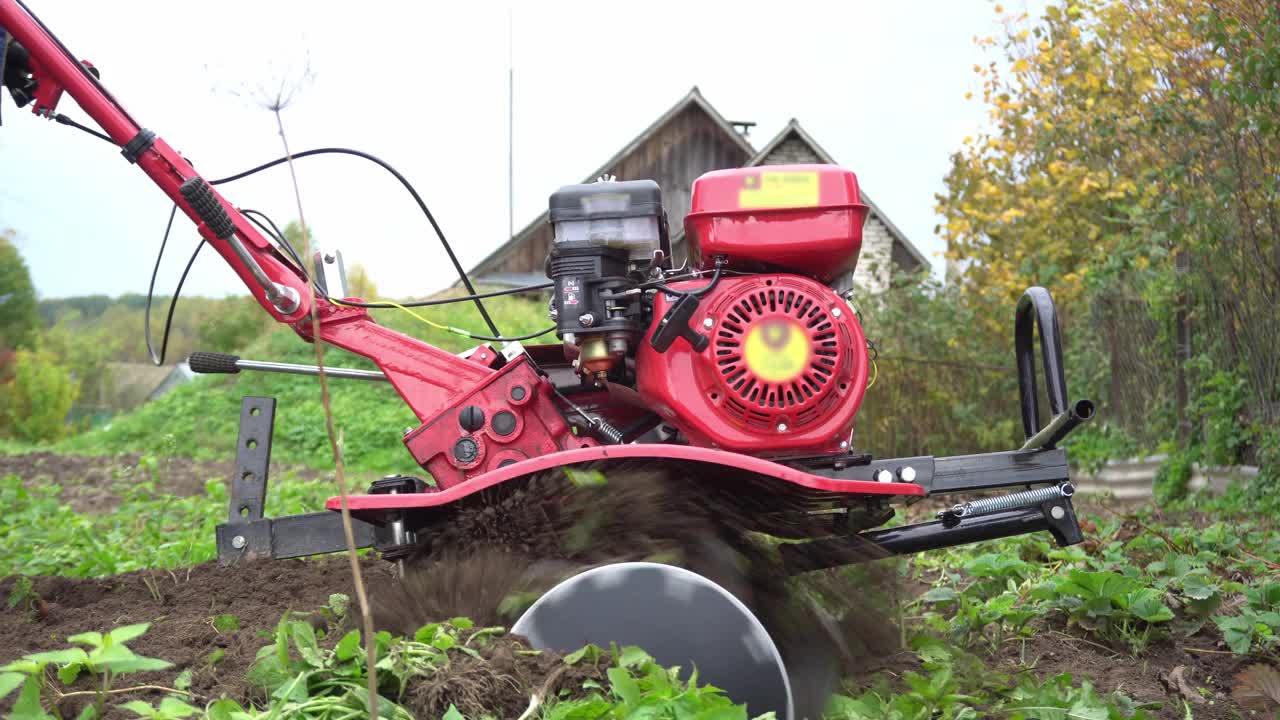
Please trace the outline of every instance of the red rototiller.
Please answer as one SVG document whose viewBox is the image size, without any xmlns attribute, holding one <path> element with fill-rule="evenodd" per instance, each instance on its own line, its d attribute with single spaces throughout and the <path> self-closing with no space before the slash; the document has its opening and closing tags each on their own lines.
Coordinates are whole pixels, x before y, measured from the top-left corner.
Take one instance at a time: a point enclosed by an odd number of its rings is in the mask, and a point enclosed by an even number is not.
<svg viewBox="0 0 1280 720">
<path fill-rule="evenodd" d="M 854 173 L 831 165 L 778 166 L 710 172 L 696 181 L 687 218 L 688 264 L 674 268 L 660 187 L 648 179 L 565 186 L 549 198 L 555 241 L 545 262 L 549 283 L 524 290 L 549 290 L 557 344 L 527 345 L 501 335 L 482 305 L 483 298 L 512 291 L 477 293 L 449 250 L 468 295 L 421 303 L 475 302 L 493 333 L 468 353 L 452 354 L 377 324 L 367 310 L 388 305 L 341 296 L 322 259 L 304 263 L 270 228 L 262 232 L 158 135 L 140 125 L 102 85 L 94 66 L 77 60 L 18 0 L 0 0 L 0 39 L 5 83 L 16 102 L 44 118 L 76 124 L 55 111 L 64 91 L 73 97 L 130 164 L 138 166 L 197 226 L 202 238 L 232 266 L 262 307 L 308 342 L 322 341 L 370 359 L 379 371 L 327 369 L 329 377 L 389 381 L 421 422 L 402 436 L 405 447 L 433 482 L 396 475 L 374 483 L 367 493 L 347 497 L 359 545 L 399 559 L 449 522 L 456 508 L 484 501 L 486 491 L 555 468 L 624 460 L 679 461 L 755 510 L 760 532 L 780 532 L 773 505 L 828 518 L 817 536 L 789 538 L 781 552 L 796 574 L 859 560 L 862 554 L 841 550 L 871 543 L 889 554 L 902 554 L 1045 530 L 1062 546 L 1082 540 L 1071 500 L 1067 457 L 1056 444 L 1094 412 L 1089 400 L 1068 401 L 1055 307 L 1046 289 L 1029 288 L 1015 309 L 1014 336 L 1025 445 L 1006 452 L 948 457 L 873 458 L 850 445 L 870 366 L 867 342 L 849 302 L 826 284 L 854 267 L 861 247 L 864 206 Z M 224 560 L 307 556 L 345 550 L 338 497 L 317 513 L 268 519 L 263 513 L 275 400 L 252 396 L 244 400 L 229 517 L 218 529 L 218 555 Z M 934 521 L 876 530 L 893 516 L 893 507 L 928 497 L 1019 487 L 1018 491 L 953 505 Z M 218 353 L 196 353 L 189 361 L 196 372 L 275 371 L 317 373 L 314 367 L 248 361 Z M 1041 424 L 1034 341 L 1036 327 L 1050 420 Z M 629 589 L 630 606 L 648 602 L 645 589 Z M 589 597 L 596 608 L 613 603 L 603 591 Z M 313 335 L 312 310 L 319 316 L 319 336 Z"/>
</svg>

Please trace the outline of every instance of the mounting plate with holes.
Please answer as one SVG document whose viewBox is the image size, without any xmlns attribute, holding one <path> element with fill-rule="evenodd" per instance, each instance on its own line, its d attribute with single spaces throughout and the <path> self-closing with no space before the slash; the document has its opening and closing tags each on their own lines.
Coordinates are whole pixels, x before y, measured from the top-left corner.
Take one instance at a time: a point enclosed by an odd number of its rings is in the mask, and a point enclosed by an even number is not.
<svg viewBox="0 0 1280 720">
<path fill-rule="evenodd" d="M 276 401 L 268 397 L 246 396 L 242 401 L 235 473 L 231 478 L 227 522 L 216 527 L 216 543 L 219 561 L 224 564 L 261 559 L 298 557 L 346 550 L 341 514 L 329 511 L 267 519 L 264 513 Z M 378 527 L 353 518 L 352 522 L 357 548 L 377 545 Z"/>
</svg>

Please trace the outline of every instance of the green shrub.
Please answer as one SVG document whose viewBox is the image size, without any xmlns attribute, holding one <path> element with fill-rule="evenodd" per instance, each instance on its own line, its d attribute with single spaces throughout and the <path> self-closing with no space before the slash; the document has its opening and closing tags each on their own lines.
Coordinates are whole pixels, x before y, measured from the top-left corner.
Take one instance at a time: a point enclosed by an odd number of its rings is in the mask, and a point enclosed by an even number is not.
<svg viewBox="0 0 1280 720">
<path fill-rule="evenodd" d="M 1192 473 L 1192 466 L 1199 454 L 1192 448 L 1171 451 L 1161 464 L 1154 479 L 1153 489 L 1157 501 L 1163 504 L 1184 498 L 1187 494 Z"/>
<path fill-rule="evenodd" d="M 1272 427 L 1259 436 L 1257 444 L 1257 460 L 1259 472 L 1251 487 L 1251 495 L 1257 498 L 1269 498 L 1275 500 L 1280 500 L 1280 427 Z"/>
<path fill-rule="evenodd" d="M 30 442 L 47 442 L 59 439 L 64 432 L 66 418 L 78 394 L 80 384 L 71 378 L 69 369 L 56 363 L 55 357 L 47 351 L 21 351 L 15 356 L 13 380 L 0 390 L 0 424 L 8 434 Z"/>
</svg>

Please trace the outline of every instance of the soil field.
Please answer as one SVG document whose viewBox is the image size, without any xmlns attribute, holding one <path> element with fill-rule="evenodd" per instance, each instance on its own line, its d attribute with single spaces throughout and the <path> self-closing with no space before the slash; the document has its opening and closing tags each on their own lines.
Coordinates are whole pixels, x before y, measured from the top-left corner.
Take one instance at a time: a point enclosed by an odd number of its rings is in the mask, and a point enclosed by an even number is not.
<svg viewBox="0 0 1280 720">
<path fill-rule="evenodd" d="M 69 635 L 145 622 L 152 628 L 130 645 L 139 654 L 173 662 L 172 670 L 128 676 L 127 685 L 167 685 L 177 672 L 190 671 L 193 705 L 225 696 L 242 701 L 261 701 L 260 691 L 248 684 L 246 673 L 285 611 L 311 612 L 325 605 L 334 592 L 355 597 L 345 556 L 228 566 L 206 563 L 174 570 L 147 570 L 102 578 L 33 577 L 28 600 L 0 607 L 0 665 L 29 653 L 66 647 Z M 1140 703 L 1160 703 L 1147 709 L 1150 716 L 1180 720 L 1189 717 L 1208 720 L 1263 717 L 1238 704 L 1231 696 L 1236 677 L 1259 658 L 1231 652 L 1211 621 L 1189 637 L 1170 633 L 1157 636 L 1137 655 L 1050 616 L 1032 618 L 1029 631 L 1011 635 L 994 648 L 975 653 L 996 677 L 1036 681 L 1068 672 L 1102 692 L 1117 691 Z M 603 668 L 591 666 L 564 673 L 556 656 L 520 653 L 519 639 L 509 638 L 490 647 L 482 663 L 461 663 L 423 687 L 412 705 L 422 718 L 437 717 L 452 703 L 470 717 L 481 709 L 507 717 L 519 716 L 531 694 L 554 674 L 554 683 L 569 687 L 588 678 L 603 679 Z M 28 483 L 57 482 L 67 489 L 66 501 L 83 512 L 110 512 L 118 504 L 117 488 L 138 460 L 39 454 L 0 457 L 0 475 L 15 474 Z M 371 597 L 399 599 L 392 613 L 379 616 L 380 626 L 396 630 L 449 617 L 430 617 L 432 603 L 404 603 L 405 590 L 385 562 L 367 558 L 361 561 Z M 881 647 L 878 657 L 862 657 L 857 672 L 845 680 L 844 691 L 853 695 L 876 684 L 904 691 L 903 675 L 912 671 L 927 674 L 917 652 Z M 230 468 L 177 460 L 158 481 L 176 495 L 203 493 L 205 481 Z M 931 585 L 917 580 L 902 583 L 900 601 L 908 609 Z M 1123 540 L 1134 538 L 1146 528 L 1127 521 L 1112 534 Z M 20 578 L 0 578 L 0 599 L 15 596 Z M 1082 503 L 1081 514 L 1100 517 L 1117 512 Z M 1192 512 L 1181 521 L 1204 526 L 1216 518 Z M 67 698 L 62 715 L 73 717 L 83 697 Z M 143 689 L 136 696 L 154 701 L 162 693 Z M 1085 553 L 1101 552 L 1097 539 L 1084 544 Z M 216 622 L 219 616 L 235 616 L 235 628 Z M 1086 531 L 1097 532 L 1097 525 L 1086 521 Z M 7 712 L 12 695 L 0 710 Z"/>
</svg>

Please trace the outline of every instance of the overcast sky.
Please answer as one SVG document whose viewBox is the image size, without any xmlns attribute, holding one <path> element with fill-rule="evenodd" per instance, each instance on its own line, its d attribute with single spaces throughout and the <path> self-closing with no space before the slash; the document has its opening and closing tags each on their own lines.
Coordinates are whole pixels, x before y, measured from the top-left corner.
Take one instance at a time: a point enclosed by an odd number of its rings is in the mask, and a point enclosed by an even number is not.
<svg viewBox="0 0 1280 720">
<path fill-rule="evenodd" d="M 554 188 L 583 179 L 696 85 L 725 118 L 758 122 L 749 139 L 758 149 L 795 116 L 840 163 L 854 171 L 880 207 L 938 267 L 934 207 L 951 152 L 986 122 L 980 106 L 963 95 L 980 87 L 972 65 L 993 59 L 973 46 L 973 37 L 998 30 L 991 0 L 723 3 L 722 2 L 530 2 L 514 4 L 515 124 L 515 216 L 517 230 L 538 215 Z M 392 163 L 418 187 L 466 266 L 476 262 L 505 240 L 507 228 L 508 3 L 275 2 L 230 0 L 200 5 L 160 0 L 31 0 L 29 4 L 73 52 L 99 66 L 104 82 L 138 120 L 186 155 L 207 178 L 227 175 L 282 155 L 273 115 L 253 102 L 257 90 L 296 77 L 308 62 L 313 76 L 283 113 L 292 150 L 334 145 L 363 149 Z M 162 193 L 103 142 L 16 109 L 6 93 L 0 108 L 0 228 L 14 228 L 41 297 L 144 291 L 170 205 Z M 448 285 L 454 278 L 443 253 L 410 199 L 384 171 L 352 158 L 317 157 L 298 161 L 304 210 L 320 244 L 368 267 L 384 296 L 421 295 Z M 281 224 L 297 215 L 286 170 L 276 170 L 221 189 L 233 203 L 267 212 Z M 214 253 L 203 253 L 184 293 L 216 295 L 242 291 L 239 281 Z M 162 268 L 158 291 L 170 291 L 198 235 L 181 222 Z M 84 113 L 66 98 L 59 110 L 87 123 Z"/>
</svg>

